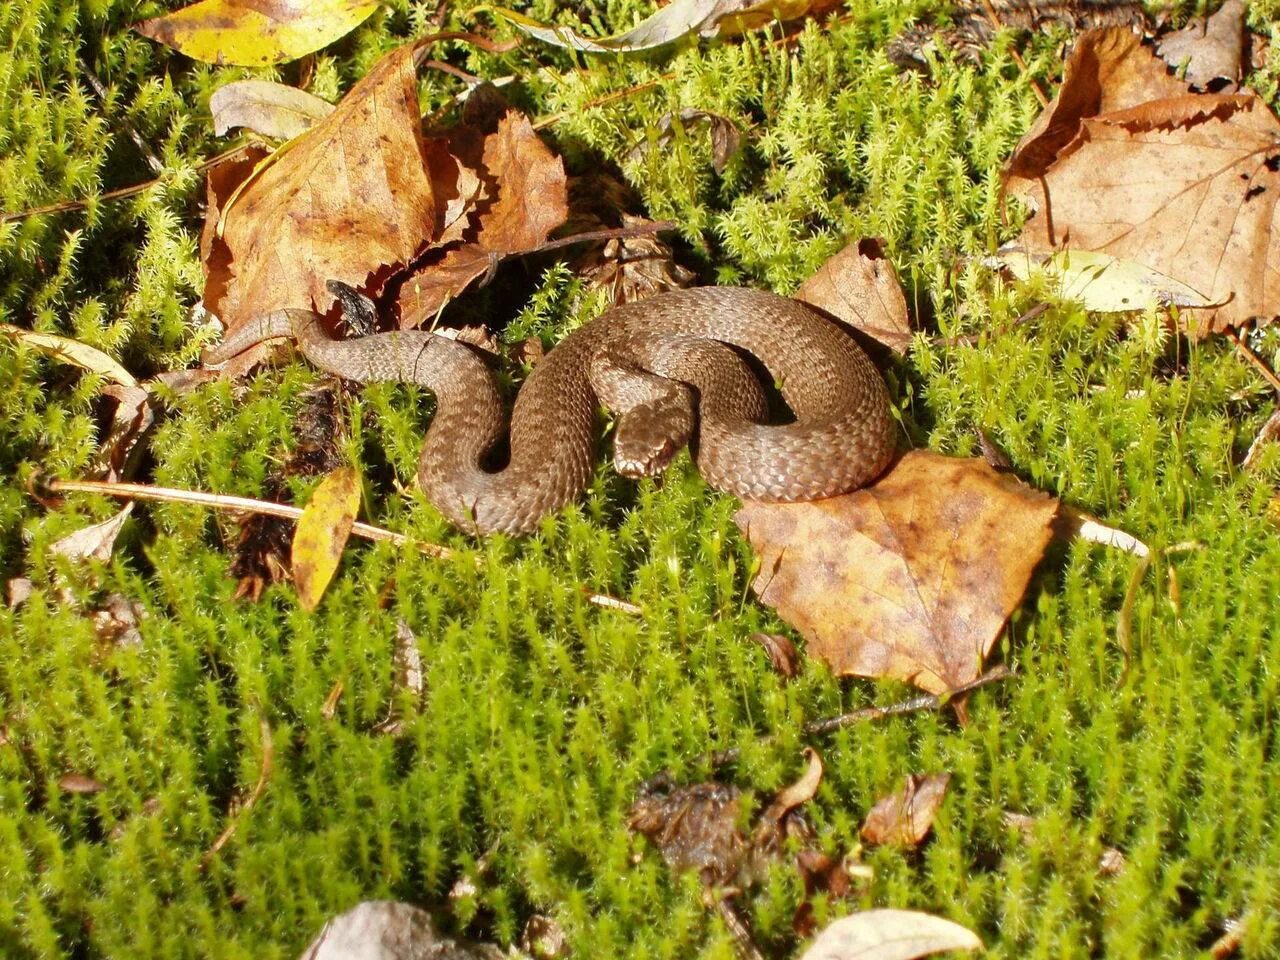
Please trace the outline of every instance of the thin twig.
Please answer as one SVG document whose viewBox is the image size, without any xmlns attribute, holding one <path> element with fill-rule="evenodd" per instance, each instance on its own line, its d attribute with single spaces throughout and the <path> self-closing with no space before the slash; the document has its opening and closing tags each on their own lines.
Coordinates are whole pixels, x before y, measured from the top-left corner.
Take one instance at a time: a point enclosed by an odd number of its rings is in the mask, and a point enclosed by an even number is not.
<svg viewBox="0 0 1280 960">
<path fill-rule="evenodd" d="M 741 960 L 765 960 L 764 956 L 754 939 L 750 928 L 745 918 L 735 905 L 729 895 L 717 891 L 712 894 L 715 899 L 716 910 L 732 936 Z"/>
<path fill-rule="evenodd" d="M 199 504 L 217 509 L 255 513 L 296 521 L 303 515 L 303 509 L 295 506 L 250 498 L 132 483 L 66 480 L 50 480 L 46 486 L 52 492 L 80 492 L 99 493 L 120 498 Z M 355 522 L 350 533 L 372 541 L 388 542 L 398 545 L 408 544 L 437 559 L 450 559 L 456 554 L 447 547 L 414 540 L 405 535 L 360 522 Z"/>
<path fill-rule="evenodd" d="M 824 735 L 863 722 L 916 712 L 940 710 L 957 697 L 995 682 L 1016 676 L 1006 665 L 998 665 L 971 681 L 943 694 L 929 694 L 918 696 L 902 702 L 882 707 L 870 706 L 848 713 L 807 724 L 803 729 L 806 736 Z"/>
<path fill-rule="evenodd" d="M 587 110 L 613 102 L 656 87 L 661 83 L 675 78 L 675 72 L 669 72 L 649 81 L 603 95 L 587 102 L 574 110 L 553 114 L 538 121 L 532 125 L 534 130 L 541 130 L 554 125 L 569 116 L 579 114 Z"/>
<path fill-rule="evenodd" d="M 630 227 L 595 230 L 575 234 L 542 244 L 533 251 L 538 253 L 578 243 L 602 240 L 621 239 L 650 235 L 655 233 L 676 230 L 679 225 L 670 221 L 656 221 Z"/>
<path fill-rule="evenodd" d="M 1257 369 L 1273 388 L 1280 392 L 1280 379 L 1267 363 L 1260 358 L 1244 341 L 1235 330 L 1228 328 L 1223 332 L 1233 343 L 1240 354 Z"/>
<path fill-rule="evenodd" d="M 154 174 L 158 176 L 162 175 L 164 171 L 164 165 L 148 144 L 131 124 L 122 116 L 115 125 L 123 130 L 133 142 Z M 98 97 L 104 108 L 108 105 L 109 96 L 104 84 L 82 59 L 78 59 L 78 63 L 86 78 Z"/>
<path fill-rule="evenodd" d="M 1016 672 L 1003 665 L 998 665 L 975 679 L 943 694 L 926 694 L 883 707 L 872 706 L 807 724 L 802 728 L 803 735 L 808 737 L 827 734 L 857 724 L 916 712 L 941 710 L 958 697 L 995 682 L 1017 676 Z M 722 766 L 736 762 L 741 752 L 737 747 L 712 753 L 711 766 Z M 763 742 L 773 741 L 776 737 L 772 735 L 761 738 Z"/>
<path fill-rule="evenodd" d="M 139 184 L 118 188 L 89 199 L 59 201 L 59 202 L 14 213 L 0 213 L 0 223 L 23 219 L 33 216 L 58 213 L 82 209 L 95 201 L 108 201 L 135 195 L 161 183 L 163 178 L 157 178 Z M 202 171 L 225 161 L 244 151 L 254 144 L 246 142 L 203 161 L 195 166 L 195 170 Z"/>
<path fill-rule="evenodd" d="M 1030 76 L 1029 69 L 1018 51 L 1011 47 L 1010 52 L 1023 75 L 1030 85 L 1042 108 L 1048 106 L 1049 100 L 1035 79 Z M 1002 30 L 1004 26 L 990 0 L 983 0 L 983 5 L 987 16 L 996 31 Z"/>
<path fill-rule="evenodd" d="M 303 515 L 303 509 L 295 506 L 257 499 L 133 483 L 54 479 L 44 485 L 51 492 L 76 492 L 97 493 L 129 500 L 146 500 L 197 504 L 217 509 L 269 515 L 296 522 Z M 354 522 L 350 533 L 372 541 L 411 546 L 426 555 L 438 559 L 451 559 L 458 555 L 456 551 L 444 546 L 414 539 L 402 534 L 361 522 Z M 634 603 L 584 588 L 587 601 L 593 605 L 633 615 L 643 615 L 643 609 Z M 476 557 L 477 566 L 483 562 Z"/>
<path fill-rule="evenodd" d="M 976 345 L 983 334 L 968 334 L 942 338 L 933 338 L 931 342 L 934 346 L 943 347 L 972 346 Z M 1021 325 L 1038 317 L 1049 308 L 1048 302 L 1042 302 L 1019 316 L 1007 326 L 995 332 L 999 334 L 1007 333 Z"/>
<path fill-rule="evenodd" d="M 271 729 L 265 714 L 259 714 L 262 743 L 262 760 L 258 779 L 252 791 L 241 807 L 235 812 L 230 821 L 201 859 L 199 867 L 202 872 L 219 852 L 233 837 L 242 819 L 249 813 L 265 791 L 273 769 L 274 747 Z"/>
</svg>

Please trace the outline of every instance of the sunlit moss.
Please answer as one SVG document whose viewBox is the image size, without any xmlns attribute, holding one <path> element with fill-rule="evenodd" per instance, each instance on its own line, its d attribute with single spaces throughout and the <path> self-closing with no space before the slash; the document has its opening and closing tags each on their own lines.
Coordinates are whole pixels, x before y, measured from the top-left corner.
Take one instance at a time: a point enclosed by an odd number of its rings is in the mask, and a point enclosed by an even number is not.
<svg viewBox="0 0 1280 960">
<path fill-rule="evenodd" d="M 733 775 L 755 805 L 798 773 L 803 723 L 908 692 L 895 684 L 840 683 L 812 663 L 790 684 L 773 675 L 750 633 L 784 627 L 748 596 L 752 560 L 733 522 L 734 501 L 710 494 L 683 456 L 661 484 L 623 482 L 602 465 L 587 496 L 523 540 L 459 538 L 412 488 L 419 441 L 432 407 L 423 392 L 389 385 L 345 395 L 343 449 L 365 472 L 373 521 L 456 548 L 445 562 L 386 545 L 352 544 L 319 611 L 304 614 L 285 585 L 255 604 L 232 600 L 233 525 L 186 505 L 138 507 L 113 561 L 78 571 L 49 552 L 55 539 L 117 508 L 99 497 L 42 505 L 26 493 L 38 470 L 73 476 L 87 466 L 100 433 L 99 380 L 0 341 L 0 574 L 33 578 L 35 594 L 0 622 L 0 953 L 7 957 L 294 957 L 327 917 L 371 896 L 439 905 L 464 874 L 477 890 L 451 912 L 455 928 L 509 942 L 532 911 L 549 912 L 568 930 L 575 956 L 728 959 L 733 939 L 703 908 L 694 879 L 673 877 L 624 827 L 635 785 L 665 768 L 683 780 L 709 777 L 712 750 L 739 748 Z M 998 648 L 1021 677 L 974 696 L 966 728 L 927 714 L 844 731 L 821 742 L 828 778 L 810 811 L 825 850 L 853 848 L 864 810 L 911 771 L 954 774 L 933 840 L 920 854 L 866 850 L 876 877 L 859 904 L 922 908 L 973 926 L 996 958 L 1198 957 L 1224 918 L 1247 915 L 1242 956 L 1273 956 L 1280 947 L 1275 790 L 1280 540 L 1266 514 L 1280 470 L 1274 449 L 1248 474 L 1236 466 L 1272 403 L 1262 382 L 1225 346 L 1172 337 L 1154 315 L 1128 325 L 1059 303 L 1025 324 L 1015 321 L 1048 293 L 995 280 L 973 260 L 1015 231 L 998 210 L 998 166 L 1039 108 L 1003 37 L 979 68 L 942 56 L 926 75 L 898 74 L 882 47 L 924 4 L 855 2 L 828 32 L 811 25 L 783 44 L 775 31 L 636 60 L 588 59 L 529 43 L 502 55 L 451 46 L 471 72 L 520 77 L 511 94 L 541 118 L 573 170 L 615 163 L 654 215 L 678 221 L 683 257 L 710 278 L 790 290 L 851 237 L 883 235 L 923 326 L 909 358 L 888 370 L 908 430 L 942 453 L 975 454 L 978 428 L 1010 455 L 1020 476 L 1160 548 L 1192 547 L 1156 557 L 1133 605 L 1127 671 L 1116 622 L 1137 559 L 1096 545 L 1054 546 Z M 192 361 L 198 348 L 188 309 L 198 294 L 199 161 L 223 148 L 208 129 L 208 95 L 233 72 L 191 63 L 125 30 L 159 4 L 36 0 L 0 6 L 0 206 L 11 211 L 146 180 L 151 174 L 118 123 L 134 126 L 170 170 L 163 183 L 134 198 L 0 225 L 0 320 L 81 337 L 144 373 Z M 241 385 L 210 384 L 174 402 L 152 445 L 156 483 L 257 496 L 292 444 L 292 417 L 317 374 L 288 360 Z M 317 61 L 317 92 L 334 99 L 406 33 L 431 31 L 434 4 L 396 0 Z M 549 268 L 505 335 L 554 340 L 602 307 L 564 267 Z M 646 152 L 662 115 L 686 106 L 722 114 L 746 131 L 746 150 L 717 176 L 702 127 Z M 397 700 L 404 728 L 396 739 L 375 732 L 392 703 L 396 620 L 416 631 L 427 677 L 422 703 Z M 751 906 L 763 939 L 785 949 L 801 885 L 782 864 Z M 145 606 L 141 648 L 110 648 L 83 613 L 114 590 Z M 653 9 L 643 2 L 539 3 L 530 14 L 610 33 Z M 266 791 L 205 870 L 200 862 L 263 766 L 262 720 L 270 726 L 275 760 Z M 1061 49 L 1051 36 L 1024 49 L 1031 77 L 1052 84 Z M 453 77 L 424 73 L 422 102 L 434 111 L 459 90 Z M 590 605 L 583 587 L 639 603 L 639 618 Z M 91 774 L 107 788 L 87 796 L 58 789 L 65 773 Z M 458 3 L 446 27 L 487 29 L 488 15 Z M 1120 876 L 1099 876 L 1097 858 L 1112 845 L 1128 858 Z M 80 60 L 112 87 L 110 112 L 89 91 Z M 1027 839 L 1001 821 L 1006 809 L 1038 818 Z M 344 688 L 331 719 L 321 710 L 336 683 Z M 819 920 L 849 908 L 820 902 Z M 290 66 L 256 75 L 293 79 Z"/>
</svg>

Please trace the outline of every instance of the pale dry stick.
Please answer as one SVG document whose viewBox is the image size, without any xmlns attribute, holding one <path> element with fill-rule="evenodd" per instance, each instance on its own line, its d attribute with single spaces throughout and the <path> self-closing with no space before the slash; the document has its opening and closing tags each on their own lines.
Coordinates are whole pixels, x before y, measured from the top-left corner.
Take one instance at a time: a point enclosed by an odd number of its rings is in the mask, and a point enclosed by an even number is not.
<svg viewBox="0 0 1280 960">
<path fill-rule="evenodd" d="M 1238 352 L 1250 363 L 1255 367 L 1274 389 L 1280 392 L 1280 378 L 1263 359 L 1258 356 L 1239 336 L 1235 330 L 1228 328 L 1222 332 L 1233 342 Z"/>
<path fill-rule="evenodd" d="M 98 493 L 120 498 L 198 504 L 218 509 L 268 515 L 296 522 L 303 515 L 303 508 L 257 499 L 133 483 L 65 480 L 50 480 L 45 486 L 50 492 L 75 492 Z M 413 539 L 405 535 L 358 521 L 352 524 L 351 534 L 373 541 L 412 546 L 420 552 L 436 559 L 451 559 L 458 554 L 447 547 Z M 592 605 L 633 615 L 643 615 L 643 608 L 633 603 L 605 594 L 593 592 L 585 586 L 582 591 Z"/>
<path fill-rule="evenodd" d="M 265 791 L 273 769 L 274 755 L 274 747 L 271 729 L 265 714 L 259 714 L 263 751 L 262 761 L 258 779 L 252 791 L 241 807 L 233 814 L 231 820 L 202 857 L 199 866 L 200 871 L 204 871 L 223 847 L 232 839 L 241 821 L 249 813 Z"/>
<path fill-rule="evenodd" d="M 157 178 L 142 183 L 115 189 L 88 199 L 63 201 L 14 213 L 0 213 L 0 224 L 33 216 L 65 212 L 82 209 L 94 201 L 108 201 L 135 195 L 161 183 L 163 178 Z M 204 171 L 233 157 L 251 147 L 255 144 L 250 141 L 237 146 L 205 160 L 195 166 L 195 171 Z"/>
</svg>

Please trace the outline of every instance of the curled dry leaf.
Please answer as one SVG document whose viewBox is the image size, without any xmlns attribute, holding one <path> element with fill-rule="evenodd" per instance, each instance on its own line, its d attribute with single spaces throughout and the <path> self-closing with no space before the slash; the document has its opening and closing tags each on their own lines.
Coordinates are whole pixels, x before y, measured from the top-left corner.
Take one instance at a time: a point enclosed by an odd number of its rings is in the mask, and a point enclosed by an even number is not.
<svg viewBox="0 0 1280 960">
<path fill-rule="evenodd" d="M 408 263 L 430 244 L 442 240 L 475 191 L 475 182 L 449 153 L 443 141 L 423 139 L 420 128 L 413 44 L 389 52 L 347 95 L 330 114 L 260 167 L 262 153 L 213 168 L 209 175 L 208 210 L 201 241 L 206 280 L 204 303 L 231 331 L 275 309 L 296 308 L 328 312 L 335 301 L 325 282 L 336 279 L 376 296 L 388 276 Z"/>
<path fill-rule="evenodd" d="M 1130 29 L 1120 27 L 1089 30 L 1079 37 L 1065 66 L 1063 82 L 1057 94 L 1020 140 L 1004 170 L 1006 185 L 1022 180 L 1035 181 L 1044 174 L 1057 158 L 1060 151 L 1076 137 L 1085 119 L 1163 98 L 1179 96 L 1190 92 L 1186 84 L 1172 77 Z"/>
<path fill-rule="evenodd" d="M 1017 242 L 1033 253 L 1052 253 L 1063 247 L 1100 253 L 1141 264 L 1191 288 L 1216 307 L 1196 312 L 1186 326 L 1200 336 L 1253 321 L 1266 324 L 1280 314 L 1280 229 L 1276 229 L 1280 181 L 1280 122 L 1261 99 L 1252 95 L 1194 95 L 1168 86 L 1179 82 L 1162 74 L 1165 65 L 1144 48 L 1127 48 L 1089 65 L 1078 63 L 1045 115 L 1059 118 L 1025 137 L 1008 168 L 1008 189 L 1034 209 Z M 1128 92 L 1140 97 L 1159 87 L 1166 90 L 1135 104 L 1128 95 L 1095 111 L 1062 109 L 1070 90 L 1089 92 L 1099 85 L 1108 65 L 1118 71 L 1125 64 Z M 1081 38 L 1096 53 L 1115 50 L 1106 36 Z"/>
<path fill-rule="evenodd" d="M 107 520 L 80 529 L 52 544 L 50 550 L 55 554 L 74 560 L 96 560 L 104 562 L 110 559 L 117 538 L 126 520 L 132 513 L 133 503 L 132 500 L 119 512 Z"/>
<path fill-rule="evenodd" d="M 785 635 L 761 632 L 755 632 L 750 636 L 764 648 L 775 671 L 787 679 L 794 678 L 798 672 L 798 659 L 799 655 L 794 645 Z"/>
<path fill-rule="evenodd" d="M 257 80 L 238 80 L 221 85 L 210 97 L 210 106 L 215 134 L 221 137 L 234 127 L 243 127 L 269 138 L 288 140 L 300 135 L 315 123 L 333 112 L 334 106 L 323 99 L 298 88 L 274 82 Z"/>
<path fill-rule="evenodd" d="M 628 161 L 636 161 L 657 148 L 662 148 L 671 142 L 674 137 L 673 122 L 678 122 L 683 130 L 690 124 L 704 122 L 708 125 L 712 149 L 712 165 L 716 173 L 722 173 L 730 161 L 741 149 L 742 133 L 732 120 L 717 114 L 693 108 L 684 108 L 678 115 L 668 112 L 659 119 L 652 136 L 645 137 L 631 149 L 626 157 Z"/>
<path fill-rule="evenodd" d="M 108 480 L 116 481 L 128 476 L 137 462 L 137 454 L 144 449 L 139 443 L 156 421 L 155 399 L 150 391 L 142 386 L 130 387 L 120 384 L 108 384 L 101 393 L 114 402 L 109 430 L 95 454 L 93 474 Z"/>
<path fill-rule="evenodd" d="M 172 47 L 192 58 L 210 63 L 258 66 L 293 60 L 320 49 L 349 33 L 377 8 L 377 3 L 369 0 L 202 0 L 164 16 L 137 23 L 134 29 L 143 35 Z"/>
<path fill-rule="evenodd" d="M 311 496 L 297 525 L 292 544 L 292 572 L 301 605 L 307 610 L 314 610 L 337 567 L 360 505 L 360 477 L 352 467 L 336 469 L 322 480 Z"/>
<path fill-rule="evenodd" d="M 494 91 L 482 96 L 479 89 L 468 100 L 462 123 L 449 135 L 449 148 L 466 169 L 478 171 L 484 194 L 474 213 L 474 225 L 463 238 L 463 242 L 446 250 L 441 257 L 431 256 L 402 281 L 397 298 L 400 328 L 410 328 L 429 323 L 447 302 L 462 292 L 471 282 L 494 268 L 504 257 L 536 250 L 567 217 L 567 182 L 562 161 L 539 139 L 526 116 L 507 108 Z"/>
<path fill-rule="evenodd" d="M 941 806 L 950 780 L 950 774 L 933 775 L 909 775 L 901 789 L 879 799 L 868 814 L 861 829 L 861 836 L 869 842 L 877 844 L 913 847 L 921 843 L 930 831 L 937 813 Z"/>
<path fill-rule="evenodd" d="M 906 302 L 893 264 L 885 257 L 881 241 L 875 238 L 864 238 L 847 246 L 831 258 L 793 294 L 794 298 L 819 308 L 887 346 L 899 354 L 905 354 L 912 338 Z"/>
<path fill-rule="evenodd" d="M 503 960 L 507 955 L 494 945 L 469 943 L 448 938 L 436 931 L 431 915 L 418 907 L 394 901 L 367 901 L 330 920 L 300 956 L 300 960 L 433 960 Z"/>
<path fill-rule="evenodd" d="M 1184 76 L 1187 82 L 1198 89 L 1208 89 L 1214 81 L 1222 81 L 1233 89 L 1242 78 L 1245 53 L 1248 42 L 1245 21 L 1247 6 L 1244 0 L 1226 0 L 1214 15 L 1207 18 L 1197 18 L 1182 29 L 1170 34 L 1160 41 L 1156 48 L 1159 55 L 1169 66 L 1180 70 L 1185 66 Z"/>
<path fill-rule="evenodd" d="M 809 503 L 770 504 L 746 502 L 735 518 L 761 562 L 753 587 L 759 596 L 806 637 L 808 651 L 828 663 L 837 673 L 902 679 L 933 693 L 944 693 L 978 677 L 983 661 L 1007 619 L 1018 603 L 1049 539 L 1058 502 L 977 460 L 951 458 L 914 450 L 871 487 L 847 495 Z"/>
<path fill-rule="evenodd" d="M 982 950 L 984 944 L 973 932 L 960 925 L 942 918 L 919 912 L 889 909 L 879 909 L 854 914 L 836 921 L 823 930 L 800 960 L 910 960 L 949 950 Z"/>
</svg>

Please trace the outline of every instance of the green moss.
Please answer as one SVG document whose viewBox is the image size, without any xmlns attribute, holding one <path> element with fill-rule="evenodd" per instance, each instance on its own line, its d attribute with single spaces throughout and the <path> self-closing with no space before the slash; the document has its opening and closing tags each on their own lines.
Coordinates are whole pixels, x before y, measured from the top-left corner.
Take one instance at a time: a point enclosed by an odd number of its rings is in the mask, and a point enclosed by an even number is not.
<svg viewBox="0 0 1280 960">
<path fill-rule="evenodd" d="M 748 596 L 752 560 L 732 521 L 734 501 L 710 494 L 684 457 L 660 485 L 625 483 L 602 467 L 588 495 L 524 540 L 465 541 L 412 488 L 417 448 L 431 405 L 420 392 L 388 385 L 346 398 L 344 450 L 365 471 L 369 519 L 458 549 L 449 562 L 382 545 L 353 544 L 317 613 L 302 613 L 289 588 L 271 588 L 257 605 L 234 600 L 227 568 L 235 528 L 190 506 L 139 506 L 111 563 L 80 571 L 50 556 L 51 542 L 116 507 L 86 496 L 43 507 L 25 492 L 36 471 L 72 476 L 86 468 L 99 435 L 98 381 L 5 341 L 0 351 L 0 574 L 33 578 L 36 594 L 0 625 L 0 953 L 6 957 L 293 957 L 330 914 L 381 895 L 439 906 L 464 873 L 478 889 L 451 909 L 454 928 L 508 942 L 535 909 L 560 920 L 578 956 L 731 958 L 732 939 L 704 910 L 692 878 L 673 878 L 624 828 L 635 785 L 664 768 L 685 779 L 707 778 L 712 750 L 740 748 L 734 775 L 756 804 L 798 772 L 803 722 L 905 694 L 896 684 L 841 683 L 813 663 L 790 685 L 774 677 L 749 633 L 782 626 Z M 810 26 L 785 46 L 763 33 L 636 61 L 578 58 L 529 43 L 505 55 L 447 46 L 468 71 L 522 78 L 513 95 L 537 115 L 563 117 L 548 131 L 573 165 L 619 164 L 653 215 L 678 220 L 686 253 L 710 278 L 790 290 L 851 236 L 881 234 L 930 333 L 980 335 L 976 346 L 938 346 L 924 337 L 889 373 L 911 434 L 944 453 L 972 454 L 980 427 L 1009 453 L 1023 477 L 1162 549 L 1195 540 L 1197 549 L 1158 556 L 1133 605 L 1129 670 L 1115 631 L 1136 559 L 1095 545 L 1055 547 L 1011 623 L 1000 652 L 1023 676 L 975 696 L 966 728 L 924 715 L 842 732 L 820 743 L 829 774 L 811 812 L 826 850 L 853 846 L 866 807 L 910 772 L 951 770 L 954 780 L 933 839 L 920 854 L 866 851 L 876 875 L 861 904 L 924 908 L 973 926 L 996 958 L 1198 957 L 1223 918 L 1247 915 L 1242 957 L 1280 953 L 1279 826 L 1274 806 L 1280 543 L 1266 514 L 1280 470 L 1275 448 L 1248 474 L 1235 466 L 1271 407 L 1267 389 L 1227 346 L 1171 338 L 1153 316 L 1128 327 L 1063 304 L 1014 326 L 1042 291 L 1004 286 L 967 260 L 1012 234 L 997 211 L 997 168 L 1038 108 L 1002 37 L 979 68 L 942 58 L 928 77 L 896 74 L 881 49 L 924 4 L 856 2 L 829 32 Z M 0 320 L 81 337 L 143 373 L 191 361 L 199 345 L 188 309 L 198 294 L 199 161 L 223 148 L 208 131 L 207 97 L 223 80 L 252 73 L 195 65 L 126 31 L 157 3 L 12 0 L 0 12 L 0 206 L 11 211 L 138 182 L 150 175 L 121 124 L 135 127 L 167 166 L 163 183 L 134 198 L 0 225 Z M 254 496 L 291 447 L 291 418 L 315 372 L 290 361 L 240 386 L 213 384 L 175 401 L 152 445 L 155 482 Z M 317 60 L 317 92 L 334 99 L 403 36 L 428 32 L 433 5 L 399 0 Z M 564 267 L 551 268 L 504 335 L 553 340 L 601 308 Z M 724 115 L 750 133 L 747 150 L 717 177 L 703 130 L 629 160 L 663 114 L 689 105 Z M 375 733 L 392 700 L 394 631 L 401 617 L 416 631 L 427 675 L 424 701 L 397 700 L 406 727 L 398 739 Z M 140 648 L 103 647 L 83 611 L 116 590 L 146 607 Z M 800 884 L 782 865 L 750 907 L 762 940 L 785 951 Z M 653 7 L 627 2 L 530 5 L 533 14 L 613 33 Z M 275 752 L 269 787 L 204 871 L 200 860 L 260 775 L 266 722 Z M 1031 76 L 1050 84 L 1061 61 L 1055 38 L 1025 50 Z M 433 110 L 457 92 L 456 80 L 428 72 L 421 98 Z M 639 603 L 639 618 L 590 605 L 583 587 Z M 106 789 L 79 796 L 57 786 L 68 772 L 93 775 Z M 1125 852 L 1124 873 L 1100 877 L 1094 865 L 1109 845 Z M 1039 818 L 1025 841 L 1000 820 L 1006 808 Z M 106 106 L 82 78 L 83 61 L 109 86 Z M 332 719 L 321 711 L 336 682 L 345 686 Z M 463 8 L 449 27 L 490 22 Z M 650 81 L 653 87 L 600 104 L 605 96 Z M 1278 339 L 1263 335 L 1256 347 L 1274 360 Z M 1274 71 L 1254 80 L 1274 97 Z M 819 920 L 848 909 L 820 902 Z"/>
</svg>

